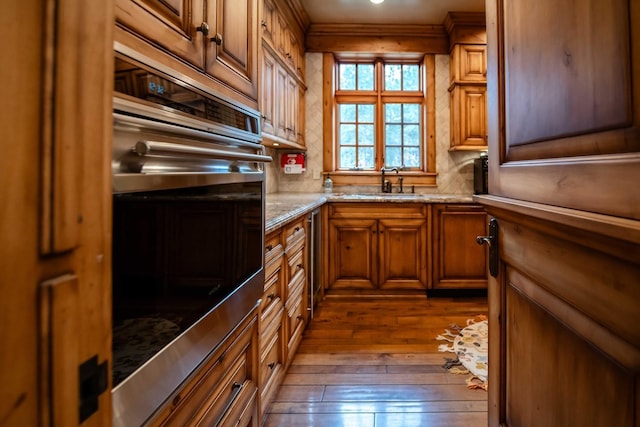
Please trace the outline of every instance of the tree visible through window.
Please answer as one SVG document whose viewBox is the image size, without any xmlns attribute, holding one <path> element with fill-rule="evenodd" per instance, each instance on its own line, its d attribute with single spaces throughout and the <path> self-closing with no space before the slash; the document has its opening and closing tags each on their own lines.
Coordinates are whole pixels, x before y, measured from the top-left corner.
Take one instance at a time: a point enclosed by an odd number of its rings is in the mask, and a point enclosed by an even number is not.
<svg viewBox="0 0 640 427">
<path fill-rule="evenodd" d="M 337 104 L 337 170 L 378 170 L 382 167 L 396 167 L 403 170 L 424 170 L 424 149 L 423 136 L 426 99 L 421 70 L 421 63 L 394 63 L 379 60 L 365 63 L 355 62 L 340 62 L 337 67 L 338 83 L 335 96 Z"/>
</svg>

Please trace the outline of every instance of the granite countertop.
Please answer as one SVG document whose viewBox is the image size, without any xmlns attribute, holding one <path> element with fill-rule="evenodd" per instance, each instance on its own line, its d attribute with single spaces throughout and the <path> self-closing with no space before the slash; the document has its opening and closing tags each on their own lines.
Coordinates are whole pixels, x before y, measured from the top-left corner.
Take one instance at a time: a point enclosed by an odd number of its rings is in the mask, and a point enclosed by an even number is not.
<svg viewBox="0 0 640 427">
<path fill-rule="evenodd" d="M 474 203 L 472 195 L 432 194 L 417 194 L 405 193 L 401 194 L 369 193 L 352 194 L 340 193 L 271 193 L 266 195 L 265 210 L 265 227 L 266 233 L 276 230 L 292 220 L 311 211 L 327 202 L 375 202 L 398 203 Z"/>
</svg>

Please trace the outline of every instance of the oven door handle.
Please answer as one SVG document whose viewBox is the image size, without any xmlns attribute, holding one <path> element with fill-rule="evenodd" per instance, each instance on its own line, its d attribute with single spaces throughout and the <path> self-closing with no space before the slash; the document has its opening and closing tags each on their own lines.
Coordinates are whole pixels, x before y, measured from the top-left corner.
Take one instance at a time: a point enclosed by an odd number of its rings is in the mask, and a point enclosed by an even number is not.
<svg viewBox="0 0 640 427">
<path fill-rule="evenodd" d="M 166 142 L 142 140 L 136 143 L 132 151 L 140 156 L 150 155 L 157 152 L 162 153 L 201 155 L 222 159 L 233 160 L 246 161 L 262 163 L 271 162 L 272 158 L 269 156 L 257 154 L 239 152 L 235 152 L 216 149 L 184 145 Z"/>
</svg>

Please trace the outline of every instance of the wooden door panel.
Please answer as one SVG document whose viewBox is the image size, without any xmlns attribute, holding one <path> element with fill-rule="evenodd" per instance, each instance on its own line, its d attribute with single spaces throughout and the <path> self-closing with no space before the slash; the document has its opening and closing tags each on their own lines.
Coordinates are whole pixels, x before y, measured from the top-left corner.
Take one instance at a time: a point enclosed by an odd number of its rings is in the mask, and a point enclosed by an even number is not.
<svg viewBox="0 0 640 427">
<path fill-rule="evenodd" d="M 204 21 L 204 6 L 201 0 L 171 0 L 167 1 L 153 0 L 115 0 L 116 23 L 132 30 L 143 38 L 201 69 L 205 68 L 203 47 L 204 39 L 203 33 L 196 30 Z M 209 22 L 210 27 L 213 22 Z"/>
<path fill-rule="evenodd" d="M 399 219 L 392 220 L 380 219 L 378 226 L 379 264 L 379 288 L 408 289 L 426 289 L 427 282 L 426 275 L 427 255 L 426 251 L 427 245 L 427 220 Z"/>
<path fill-rule="evenodd" d="M 629 55 L 629 2 L 625 0 L 598 1 L 594 0 L 559 4 L 554 0 L 504 2 L 505 86 L 506 132 L 509 147 L 558 138 L 595 132 L 599 130 L 631 126 L 631 106 L 627 95 L 630 91 L 631 63 Z M 553 31 L 539 31 L 546 26 L 552 26 Z M 526 26 L 520 21 L 526 15 Z"/>
<path fill-rule="evenodd" d="M 637 107 L 639 97 L 640 73 L 631 72 L 640 65 L 640 44 L 628 41 L 638 40 L 638 5 L 624 0 L 609 2 L 588 1 L 568 3 L 559 8 L 553 0 L 509 2 L 498 0 L 487 3 L 488 58 L 493 66 L 488 67 L 488 115 L 492 118 L 489 128 L 489 139 L 493 149 L 489 150 L 489 192 L 495 195 L 629 218 L 640 219 L 640 187 L 627 185 L 640 179 L 640 111 Z"/>
<path fill-rule="evenodd" d="M 548 297 L 534 293 L 538 285 L 516 271 L 507 270 L 505 323 L 504 328 L 508 350 L 506 354 L 504 402 L 506 424 L 510 426 L 537 426 L 561 427 L 572 425 L 608 426 L 609 425 L 634 427 L 634 390 L 637 377 L 631 370 L 601 351 L 601 342 L 593 343 L 594 337 L 581 335 L 565 323 L 566 319 L 549 313 L 540 303 L 546 305 Z M 572 313 L 572 308 L 566 306 L 566 312 Z M 526 294 L 532 291 L 535 299 Z M 556 300 L 556 304 L 562 305 L 561 300 Z M 637 350 L 632 357 L 638 358 Z"/>
<path fill-rule="evenodd" d="M 352 288 L 375 289 L 377 281 L 377 220 L 348 220 L 336 219 L 329 222 L 329 241 L 333 243 L 333 247 L 330 252 L 329 265 L 329 288 Z"/>
<path fill-rule="evenodd" d="M 257 99 L 258 53 L 257 39 L 258 35 L 257 0 L 217 0 L 215 9 L 211 5 L 207 13 L 209 21 L 215 22 L 215 33 L 208 35 L 206 42 L 206 69 L 208 73 L 227 85 L 237 90 L 252 99 Z"/>
</svg>

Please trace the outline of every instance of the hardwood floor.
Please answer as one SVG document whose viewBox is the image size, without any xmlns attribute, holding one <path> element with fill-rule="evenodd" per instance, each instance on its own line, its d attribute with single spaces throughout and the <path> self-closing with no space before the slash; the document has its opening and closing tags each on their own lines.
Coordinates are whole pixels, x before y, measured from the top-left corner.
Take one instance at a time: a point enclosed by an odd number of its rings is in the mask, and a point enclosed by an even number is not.
<svg viewBox="0 0 640 427">
<path fill-rule="evenodd" d="M 442 368 L 443 360 L 451 354 L 438 352 L 438 346 L 443 343 L 434 339 L 453 323 L 465 326 L 466 320 L 480 314 L 487 314 L 486 298 L 427 298 L 423 295 L 375 297 L 334 296 L 329 295 L 319 306 L 305 333 L 301 344 L 270 410 L 264 427 L 325 427 L 434 427 L 471 427 L 487 425 L 487 393 L 482 390 L 469 390 L 465 383 L 466 375 L 455 375 Z"/>
</svg>

